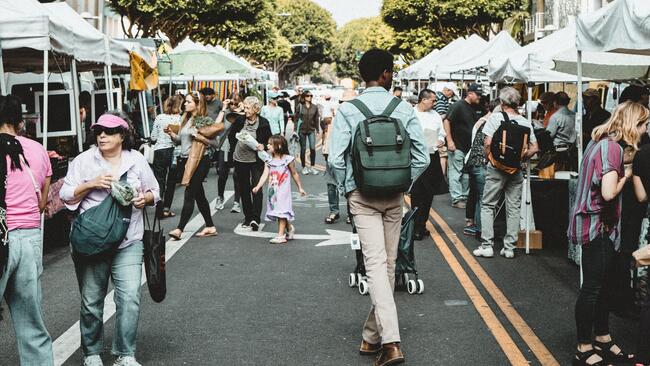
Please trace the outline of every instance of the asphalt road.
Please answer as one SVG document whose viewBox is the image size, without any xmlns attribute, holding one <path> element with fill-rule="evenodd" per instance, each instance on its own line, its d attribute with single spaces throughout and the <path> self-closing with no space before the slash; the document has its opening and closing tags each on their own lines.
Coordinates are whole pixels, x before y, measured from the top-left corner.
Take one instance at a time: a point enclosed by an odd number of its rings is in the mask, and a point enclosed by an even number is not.
<svg viewBox="0 0 650 366">
<path fill-rule="evenodd" d="M 343 219 L 334 225 L 325 225 L 322 220 L 328 212 L 323 175 L 301 177 L 309 196 L 295 203 L 297 233 L 320 236 L 279 245 L 270 245 L 267 238 L 244 236 L 233 232 L 244 216 L 229 212 L 232 199 L 226 205 L 227 209 L 213 215 L 220 235 L 213 238 L 190 238 L 167 263 L 168 293 L 164 302 L 157 304 L 151 300 L 144 285 L 136 357 L 144 365 L 371 365 L 372 357 L 357 355 L 362 325 L 370 305 L 370 298 L 348 286 L 348 275 L 355 267 L 355 255 L 346 240 L 337 240 L 339 245 L 315 246 L 326 240 L 327 230 L 350 231 Z M 499 258 L 476 260 L 466 254 L 479 242 L 462 235 L 464 211 L 451 208 L 448 196 L 438 196 L 433 203 L 432 237 L 416 243 L 415 252 L 418 271 L 425 284 L 425 293 L 412 296 L 402 291 L 396 293 L 403 349 L 408 365 L 446 365 L 569 364 L 574 348 L 575 332 L 573 310 L 578 288 L 578 269 L 568 261 L 561 250 L 542 250 L 526 255 L 518 251 L 515 260 Z M 44 257 L 43 304 L 46 323 L 54 341 L 74 329 L 79 317 L 79 296 L 72 262 L 67 247 L 47 248 Z M 0 365 L 18 365 L 11 322 L 0 322 Z M 635 323 L 612 317 L 613 333 L 624 348 L 634 350 Z M 114 317 L 106 321 L 104 363 L 111 364 L 110 345 L 113 335 Z M 210 202 L 216 196 L 216 178 L 214 168 L 205 184 Z M 82 352 L 72 346 L 64 365 L 82 364 Z M 183 191 L 179 186 L 173 210 L 179 214 Z M 176 225 L 177 217 L 162 221 L 167 232 Z M 276 225 L 268 224 L 263 231 L 274 232 Z"/>
</svg>

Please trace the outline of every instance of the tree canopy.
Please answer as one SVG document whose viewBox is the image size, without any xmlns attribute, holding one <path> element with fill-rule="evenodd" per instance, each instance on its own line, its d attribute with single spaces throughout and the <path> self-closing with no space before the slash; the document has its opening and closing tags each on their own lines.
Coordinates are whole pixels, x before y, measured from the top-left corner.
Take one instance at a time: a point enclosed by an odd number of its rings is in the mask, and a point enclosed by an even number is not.
<svg viewBox="0 0 650 366">
<path fill-rule="evenodd" d="M 332 57 L 334 35 L 336 26 L 331 14 L 326 10 L 310 0 L 277 0 L 276 17 L 276 22 L 279 32 L 292 45 L 292 53 L 289 60 L 277 64 L 275 69 L 283 75 L 291 74 L 297 71 L 309 72 L 314 62 L 324 63 L 330 61 Z M 303 44 L 307 46 L 297 46 Z"/>
<path fill-rule="evenodd" d="M 405 55 L 407 59 L 419 58 L 436 47 L 443 46 L 459 36 L 475 33 L 485 38 L 489 36 L 493 24 L 500 24 L 505 20 L 524 9 L 529 0 L 384 0 L 381 13 L 383 20 L 395 30 L 396 51 Z"/>
<path fill-rule="evenodd" d="M 291 48 L 274 28 L 275 16 L 273 1 L 261 0 L 109 0 L 111 8 L 124 18 L 129 20 L 128 24 L 123 20 L 124 32 L 130 37 L 156 37 L 159 31 L 165 34 L 173 47 L 187 37 L 203 43 L 229 45 L 232 50 L 243 56 L 251 57 L 261 62 L 273 59 L 288 59 Z"/>
<path fill-rule="evenodd" d="M 362 18 L 351 21 L 347 23 L 336 32 L 335 41 L 335 56 L 337 76 L 359 79 L 357 67 L 360 56 L 369 49 L 374 48 L 391 49 L 394 45 L 393 29 L 385 24 L 380 17 L 375 17 L 371 18 Z"/>
</svg>

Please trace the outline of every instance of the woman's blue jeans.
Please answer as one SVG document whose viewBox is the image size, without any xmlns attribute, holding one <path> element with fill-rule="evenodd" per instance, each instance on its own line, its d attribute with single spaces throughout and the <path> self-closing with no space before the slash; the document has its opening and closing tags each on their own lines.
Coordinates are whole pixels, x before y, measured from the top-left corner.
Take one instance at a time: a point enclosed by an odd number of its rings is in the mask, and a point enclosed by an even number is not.
<svg viewBox="0 0 650 366">
<path fill-rule="evenodd" d="M 16 337 L 16 341 L 21 365 L 42 365 L 46 366 L 54 364 L 51 338 L 44 324 L 41 304 L 42 296 L 40 279 L 43 272 L 41 230 L 37 228 L 31 229 L 16 229 L 8 232 L 9 244 L 9 254 L 4 273 L 0 274 L 0 298 L 3 294 L 10 311 Z"/>
<path fill-rule="evenodd" d="M 475 166 L 469 168 L 469 193 L 466 208 L 466 219 L 473 219 L 478 230 L 481 231 L 481 210 L 483 194 L 485 183 L 486 168 L 483 166 Z"/>
<path fill-rule="evenodd" d="M 125 248 L 117 250 L 114 254 L 100 258 L 88 260 L 74 257 L 74 263 L 81 296 L 80 323 L 82 349 L 85 356 L 102 354 L 103 346 L 103 320 L 104 300 L 107 294 L 109 277 L 113 281 L 114 291 L 114 300 L 116 307 L 115 329 L 112 345 L 112 354 L 119 356 L 134 356 L 140 309 L 141 279 L 143 256 L 143 241 L 137 241 Z"/>
<path fill-rule="evenodd" d="M 305 161 L 306 149 L 307 142 L 309 142 L 310 156 L 311 167 L 313 168 L 315 166 L 316 152 L 315 154 L 316 149 L 315 142 L 315 132 L 310 132 L 312 133 L 306 134 L 300 133 L 299 135 L 301 151 L 301 162 L 303 167 L 307 166 Z"/>
</svg>

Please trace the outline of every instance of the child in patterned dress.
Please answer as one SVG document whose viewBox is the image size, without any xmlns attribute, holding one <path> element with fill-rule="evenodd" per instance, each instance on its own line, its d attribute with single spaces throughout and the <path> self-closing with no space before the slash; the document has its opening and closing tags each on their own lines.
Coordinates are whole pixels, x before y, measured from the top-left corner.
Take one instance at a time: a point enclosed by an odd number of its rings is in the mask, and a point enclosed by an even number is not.
<svg viewBox="0 0 650 366">
<path fill-rule="evenodd" d="M 295 218 L 292 206 L 292 196 L 290 179 L 290 175 L 298 187 L 300 194 L 305 197 L 306 193 L 303 189 L 300 179 L 294 163 L 294 157 L 289 154 L 287 141 L 282 135 L 274 135 L 270 137 L 267 145 L 269 156 L 265 161 L 265 169 L 257 185 L 253 188 L 253 192 L 257 193 L 268 179 L 268 195 L 267 208 L 265 216 L 265 220 L 269 222 L 278 220 L 278 235 L 269 242 L 273 244 L 281 244 L 293 239 L 295 228 L 291 223 Z"/>
</svg>

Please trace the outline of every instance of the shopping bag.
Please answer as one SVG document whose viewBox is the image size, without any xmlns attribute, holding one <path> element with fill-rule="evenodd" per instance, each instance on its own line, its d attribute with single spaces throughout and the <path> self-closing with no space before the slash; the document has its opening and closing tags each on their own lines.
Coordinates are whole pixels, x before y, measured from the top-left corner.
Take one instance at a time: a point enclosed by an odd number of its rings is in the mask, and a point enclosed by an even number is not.
<svg viewBox="0 0 650 366">
<path fill-rule="evenodd" d="M 193 175 L 196 171 L 201 160 L 205 152 L 206 146 L 202 143 L 196 140 L 192 142 L 192 143 L 181 181 L 181 185 L 188 186 Z"/>
<path fill-rule="evenodd" d="M 144 260 L 147 283 L 151 298 L 156 302 L 162 302 L 166 295 L 166 276 L 165 253 L 166 248 L 165 241 L 159 218 L 156 214 L 151 227 L 148 216 L 144 208 L 143 213 L 145 224 L 145 228 L 143 236 L 144 250 Z"/>
</svg>

